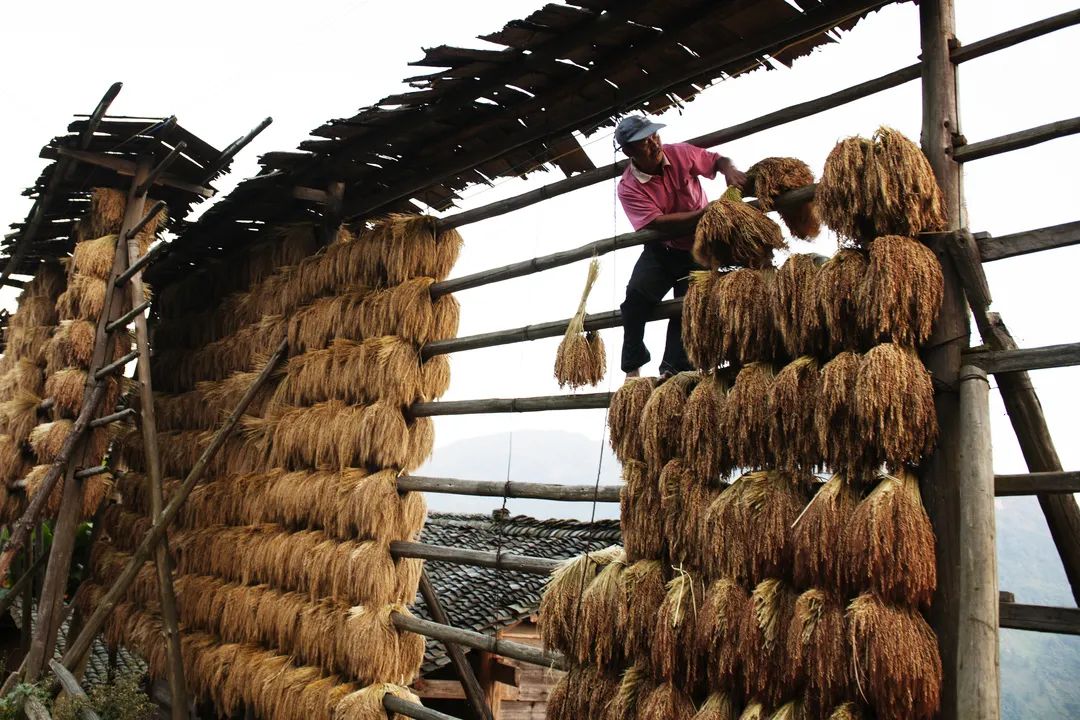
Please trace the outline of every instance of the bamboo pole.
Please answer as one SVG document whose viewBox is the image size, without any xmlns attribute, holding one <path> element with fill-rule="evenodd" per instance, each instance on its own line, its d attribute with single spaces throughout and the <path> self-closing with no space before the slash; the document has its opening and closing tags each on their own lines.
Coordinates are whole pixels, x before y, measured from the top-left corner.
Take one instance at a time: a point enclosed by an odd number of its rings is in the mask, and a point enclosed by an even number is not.
<svg viewBox="0 0 1080 720">
<path fill-rule="evenodd" d="M 966 364 L 960 371 L 960 421 L 961 439 L 958 482 L 961 502 L 959 592 L 965 603 L 958 628 L 957 711 L 959 717 L 974 720 L 997 720 L 1000 710 L 1000 666 L 998 649 L 999 601 L 995 538 L 994 478 L 989 405 L 989 387 L 986 371 Z"/>
<path fill-rule="evenodd" d="M 545 396 L 525 398 L 490 399 L 414 403 L 408 412 L 414 417 L 491 413 L 536 412 L 555 410 L 586 409 L 608 408 L 612 394 L 608 392 L 567 395 Z"/>
<path fill-rule="evenodd" d="M 459 718 L 409 702 L 390 694 L 385 694 L 382 707 L 389 713 L 393 713 L 418 720 L 460 720 Z"/>
<path fill-rule="evenodd" d="M 8 590 L 4 597 L 0 599 L 0 617 L 9 610 L 16 597 L 26 589 L 33 586 L 33 581 L 37 572 L 41 567 L 48 556 L 46 553 L 38 553 L 33 559 L 29 566 L 12 585 Z"/>
<path fill-rule="evenodd" d="M 431 545 L 419 542 L 393 541 L 390 545 L 390 554 L 396 558 L 415 558 L 424 560 L 482 567 L 548 576 L 562 564 L 564 560 L 534 557 L 505 553 L 474 550 L 454 547 Z"/>
<path fill-rule="evenodd" d="M 1071 494 L 1080 492 L 1080 471 L 1069 472 L 1037 472 L 1022 474 L 995 475 L 995 497 L 1022 496 L 1040 494 Z"/>
<path fill-rule="evenodd" d="M 130 587 L 142 565 L 149 559 L 182 506 L 202 476 L 206 468 L 228 438 L 256 394 L 269 378 L 288 350 L 288 339 L 283 339 L 222 426 L 218 430 L 189 473 L 163 510 L 160 518 L 147 533 L 114 583 L 105 594 L 79 634 L 70 644 L 60 663 L 70 670 L 89 650 L 93 640 L 100 631 L 106 619 Z"/>
<path fill-rule="evenodd" d="M 621 486 L 616 485 L 566 485 L 539 483 L 468 480 L 417 476 L 400 476 L 397 481 L 398 492 L 414 491 L 473 496 L 523 498 L 575 502 L 601 502 L 616 503 L 620 501 Z"/>
<path fill-rule="evenodd" d="M 392 613 L 391 620 L 398 629 L 414 633 L 445 642 L 451 642 L 504 657 L 544 667 L 562 670 L 568 669 L 567 661 L 560 653 L 543 650 L 533 646 L 501 639 L 473 631 L 455 628 L 399 613 Z"/>
<path fill-rule="evenodd" d="M 1080 133 L 1080 116 L 1046 124 L 1009 134 L 957 147 L 953 155 L 958 162 L 967 162 L 1028 147 L 1062 137 Z"/>
</svg>

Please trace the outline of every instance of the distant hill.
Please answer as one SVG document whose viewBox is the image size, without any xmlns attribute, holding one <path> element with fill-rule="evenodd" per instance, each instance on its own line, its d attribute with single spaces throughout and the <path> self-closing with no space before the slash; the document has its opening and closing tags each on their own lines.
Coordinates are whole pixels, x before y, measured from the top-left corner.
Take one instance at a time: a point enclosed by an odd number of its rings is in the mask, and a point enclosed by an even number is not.
<svg viewBox="0 0 1080 720">
<path fill-rule="evenodd" d="M 601 484 L 619 483 L 620 467 L 607 445 L 573 432 L 516 430 L 512 438 L 512 453 L 508 435 L 490 435 L 459 441 L 436 450 L 432 460 L 414 474 L 482 480 L 506 480 L 509 456 L 510 480 L 567 484 L 595 483 L 599 462 Z M 1005 630 L 1001 635 L 1002 713 L 1003 720 L 1061 720 L 1080 718 L 1080 637 Z M 1074 606 L 1071 594 L 1039 506 L 1033 498 L 998 499 L 997 523 L 1000 588 L 1015 593 L 1018 602 L 1066 606 Z M 592 503 L 569 503 L 515 499 L 506 504 L 511 513 L 543 518 L 550 517 L 590 519 Z M 430 509 L 451 512 L 488 512 L 502 506 L 502 499 L 428 494 Z M 619 517 L 616 504 L 597 504 L 596 518 Z"/>
</svg>

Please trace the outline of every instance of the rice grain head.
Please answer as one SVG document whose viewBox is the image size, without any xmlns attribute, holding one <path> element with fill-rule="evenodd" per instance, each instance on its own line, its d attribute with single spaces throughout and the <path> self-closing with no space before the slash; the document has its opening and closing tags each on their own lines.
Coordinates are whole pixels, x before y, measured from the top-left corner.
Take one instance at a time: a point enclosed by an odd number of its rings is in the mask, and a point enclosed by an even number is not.
<svg viewBox="0 0 1080 720">
<path fill-rule="evenodd" d="M 771 466 L 774 459 L 772 446 L 768 439 L 772 419 L 769 410 L 768 400 L 775 377 L 775 371 L 769 363 L 755 362 L 747 365 L 740 370 L 727 397 L 722 426 L 726 432 L 725 441 L 729 458 L 735 467 L 757 468 Z"/>
<path fill-rule="evenodd" d="M 733 467 L 723 440 L 727 432 L 724 426 L 728 385 L 715 373 L 703 377 L 690 394 L 685 405 L 682 420 L 683 455 L 696 481 L 714 487 L 719 487 L 723 478 L 732 471 Z"/>
<path fill-rule="evenodd" d="M 383 708 L 384 697 L 389 695 L 417 705 L 421 704 L 420 699 L 405 687 L 388 683 L 379 683 L 362 688 L 341 698 L 334 707 L 330 720 L 408 720 L 403 716 L 396 713 L 390 714 Z"/>
<path fill-rule="evenodd" d="M 559 383 L 560 388 L 568 385 L 573 389 L 598 384 L 603 378 L 606 367 L 606 355 L 604 351 L 602 341 L 596 333 L 585 334 L 584 327 L 587 300 L 599 273 L 599 259 L 594 257 L 590 263 L 584 289 L 576 311 L 568 324 L 567 329 L 556 353 L 554 374 Z"/>
<path fill-rule="evenodd" d="M 744 680 L 746 695 L 762 698 L 769 706 L 776 706 L 798 689 L 785 676 L 785 669 L 790 661 L 788 654 L 788 633 L 794 614 L 796 593 L 783 581 L 773 577 L 758 584 L 751 594 L 741 631 L 742 655 L 745 666 Z"/>
<path fill-rule="evenodd" d="M 825 336 L 826 346 L 831 354 L 847 351 L 856 351 L 864 349 L 865 343 L 862 331 L 862 290 L 867 272 L 868 262 L 866 255 L 860 250 L 852 248 L 842 248 L 821 266 L 817 279 L 817 300 Z"/>
<path fill-rule="evenodd" d="M 704 371 L 710 371 L 718 367 L 723 361 L 723 319 L 718 310 L 718 299 L 717 291 L 722 275 L 710 270 L 690 272 L 687 292 L 683 299 L 681 331 L 682 341 L 688 357 L 694 367 Z"/>
<path fill-rule="evenodd" d="M 823 320 L 819 304 L 819 288 L 820 268 L 813 254 L 791 254 L 776 273 L 775 292 L 772 298 L 775 322 L 785 349 L 790 356 L 817 354 L 826 344 Z"/>
<path fill-rule="evenodd" d="M 695 647 L 695 638 L 700 609 L 705 597 L 704 581 L 677 567 L 675 576 L 668 584 L 664 600 L 655 619 L 656 630 L 652 641 L 652 668 L 660 677 L 680 687 L 695 687 L 704 668 L 700 667 L 700 660 Z"/>
<path fill-rule="evenodd" d="M 701 539 L 703 535 L 705 517 L 713 498 L 719 491 L 694 478 L 691 470 L 683 460 L 676 458 L 666 463 L 659 477 L 660 507 L 662 515 L 663 535 L 667 542 L 667 557 L 674 566 L 697 572 L 702 571 L 704 562 Z"/>
<path fill-rule="evenodd" d="M 892 341 L 908 347 L 920 345 L 929 338 L 943 300 L 944 284 L 941 265 L 933 251 L 917 240 L 897 235 L 887 235 L 876 238 L 870 245 L 869 262 L 859 296 L 860 324 L 865 335 L 876 341 Z"/>
<path fill-rule="evenodd" d="M 552 573 L 540 602 L 540 612 L 539 629 L 546 648 L 554 648 L 568 655 L 573 654 L 580 621 L 580 598 L 586 589 L 603 567 L 622 558 L 624 550 L 616 545 L 602 550 L 589 553 L 568 560 Z"/>
<path fill-rule="evenodd" d="M 575 645 L 575 651 L 578 661 L 583 664 L 589 663 L 601 667 L 612 667 L 621 664 L 623 653 L 623 640 L 626 630 L 625 604 L 621 601 L 625 590 L 623 577 L 626 565 L 624 552 L 600 571 L 581 596 L 581 615 Z"/>
<path fill-rule="evenodd" d="M 620 498 L 620 522 L 623 541 L 628 558 L 631 562 L 642 559 L 658 559 L 663 555 L 664 544 L 661 499 L 658 477 L 644 461 L 628 460 L 623 463 L 622 477 L 624 484 Z"/>
<path fill-rule="evenodd" d="M 750 544 L 747 556 L 750 584 L 759 583 L 770 577 L 787 577 L 793 562 L 794 542 L 793 526 L 808 500 L 803 477 L 775 471 L 760 471 L 745 474 L 741 480 L 741 488 L 735 506 L 735 536 L 747 539 Z"/>
<path fill-rule="evenodd" d="M 764 704 L 758 699 L 752 698 L 748 700 L 742 712 L 739 716 L 738 720 L 769 720 L 769 715 Z"/>
<path fill-rule="evenodd" d="M 853 693 L 843 608 L 836 596 L 819 589 L 812 589 L 800 594 L 795 603 L 793 616 L 787 635 L 789 664 L 785 668 L 787 684 L 806 685 L 808 705 L 815 708 L 828 709 Z"/>
<path fill-rule="evenodd" d="M 112 188 L 98 187 L 91 190 L 90 209 L 88 215 L 90 236 L 95 237 L 118 233 L 121 227 L 127 204 L 125 192 Z"/>
<path fill-rule="evenodd" d="M 771 361 L 776 356 L 780 341 L 773 312 L 773 298 L 775 294 L 776 271 L 769 267 L 759 269 L 743 269 L 735 270 L 721 277 L 715 292 L 717 302 L 715 310 L 721 318 L 721 356 L 723 360 L 732 363 L 749 363 L 757 361 Z"/>
<path fill-rule="evenodd" d="M 814 416 L 815 431 L 824 464 L 853 479 L 858 477 L 863 466 L 872 463 L 868 458 L 866 440 L 861 433 L 857 411 L 855 390 L 860 366 L 862 362 L 861 356 L 851 352 L 842 352 L 825 364 L 821 371 L 820 390 Z"/>
<path fill-rule="evenodd" d="M 642 377 L 628 379 L 612 396 L 608 412 L 609 442 L 617 458 L 623 463 L 632 460 L 641 461 L 645 459 L 641 426 L 642 413 L 657 382 L 656 378 Z"/>
<path fill-rule="evenodd" d="M 871 716 L 860 704 L 853 702 L 844 702 L 833 709 L 827 716 L 827 720 L 871 720 Z"/>
<path fill-rule="evenodd" d="M 932 379 L 929 372 L 913 350 L 889 343 L 875 346 L 862 357 L 857 376 L 854 395 L 857 421 L 863 441 L 872 451 L 876 460 L 886 462 L 890 467 L 899 468 L 907 464 L 916 464 L 933 449 L 937 438 L 937 422 Z"/>
<path fill-rule="evenodd" d="M 737 704 L 731 694 L 721 691 L 717 691 L 709 695 L 698 711 L 693 717 L 693 720 L 737 720 L 739 713 Z"/>
<path fill-rule="evenodd" d="M 664 564 L 656 560 L 640 560 L 629 565 L 623 573 L 622 581 L 624 586 L 623 601 L 626 607 L 619 612 L 626 617 L 625 648 L 626 657 L 648 665 L 656 626 L 656 619 L 667 593 Z"/>
<path fill-rule="evenodd" d="M 41 397 L 29 391 L 22 389 L 18 389 L 10 400 L 0 403 L 0 424 L 3 428 L 3 432 L 11 437 L 15 444 L 20 444 L 28 440 L 31 432 L 38 423 L 38 409 L 42 401 Z"/>
<path fill-rule="evenodd" d="M 743 686 L 742 671 L 743 664 L 740 635 L 750 599 L 749 595 L 743 587 L 732 579 L 722 578 L 711 583 L 707 586 L 698 617 L 695 635 L 696 652 L 705 666 L 705 672 L 710 687 L 739 694 Z"/>
<path fill-rule="evenodd" d="M 816 204 L 813 199 L 794 205 L 788 204 L 775 208 L 775 201 L 778 195 L 814 183 L 814 175 L 806 163 L 795 158 L 779 157 L 770 157 L 756 163 L 747 170 L 747 177 L 752 183 L 752 195 L 757 198 L 761 211 L 766 212 L 776 209 L 793 236 L 803 240 L 810 240 L 820 233 L 820 224 Z"/>
<path fill-rule="evenodd" d="M 116 252 L 118 235 L 110 234 L 91 240 L 86 240 L 76 243 L 73 253 L 71 266 L 73 273 L 85 275 L 107 280 L 111 272 Z"/>
<path fill-rule="evenodd" d="M 642 411 L 641 420 L 641 432 L 645 459 L 650 466 L 658 470 L 669 460 L 680 454 L 682 446 L 682 416 L 690 393 L 702 377 L 697 370 L 679 373 L 660 383 L 650 395 Z"/>
<path fill-rule="evenodd" d="M 843 474 L 837 473 L 819 488 L 807 506 L 800 514 L 794 526 L 794 580 L 797 587 L 804 588 L 818 587 L 842 596 L 846 588 L 845 567 L 848 560 L 844 553 L 844 538 L 859 500 L 859 494 Z"/>
<path fill-rule="evenodd" d="M 678 687 L 670 683 L 662 683 L 649 693 L 639 704 L 637 716 L 637 720 L 692 720 L 696 712 L 696 708 L 691 697 Z"/>
<path fill-rule="evenodd" d="M 638 717 L 638 708 L 656 686 L 648 667 L 643 662 L 629 666 L 622 675 L 615 695 L 609 703 L 602 716 L 602 720 L 624 720 Z M 558 715 L 551 716 L 547 717 L 566 717 Z"/>
<path fill-rule="evenodd" d="M 778 372 L 769 390 L 768 410 L 771 415 L 770 434 L 771 445 L 774 449 L 776 467 L 794 473 L 804 472 L 811 473 L 822 465 L 822 454 L 815 428 L 815 413 L 820 402 L 821 378 L 818 361 L 814 357 L 802 356 L 791 362 Z"/>
<path fill-rule="evenodd" d="M 73 426 L 73 421 L 65 419 L 55 421 L 38 425 L 29 433 L 29 442 L 40 464 L 49 464 L 56 460 L 65 441 L 71 433 Z"/>
<path fill-rule="evenodd" d="M 787 248 L 780 227 L 762 212 L 742 201 L 736 190 L 729 198 L 730 188 L 724 197 L 709 204 L 697 224 L 694 237 L 693 256 L 698 263 L 713 270 L 734 265 L 755 268 L 767 267 L 771 264 L 773 252 Z"/>
</svg>

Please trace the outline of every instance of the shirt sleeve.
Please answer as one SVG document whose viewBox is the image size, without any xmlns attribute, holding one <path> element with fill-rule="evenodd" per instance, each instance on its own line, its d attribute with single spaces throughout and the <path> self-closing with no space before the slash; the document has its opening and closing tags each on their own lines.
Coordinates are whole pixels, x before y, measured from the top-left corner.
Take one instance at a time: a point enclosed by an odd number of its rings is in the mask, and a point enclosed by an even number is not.
<svg viewBox="0 0 1080 720">
<path fill-rule="evenodd" d="M 635 187 L 629 182 L 624 180 L 619 184 L 617 193 L 625 213 L 635 231 L 640 230 L 657 218 L 664 214 L 662 210 L 646 193 Z"/>
<path fill-rule="evenodd" d="M 679 152 L 685 156 L 687 165 L 692 175 L 705 177 L 709 179 L 714 179 L 717 173 L 717 163 L 720 158 L 719 154 L 696 146 L 684 143 L 674 144 Z"/>
</svg>

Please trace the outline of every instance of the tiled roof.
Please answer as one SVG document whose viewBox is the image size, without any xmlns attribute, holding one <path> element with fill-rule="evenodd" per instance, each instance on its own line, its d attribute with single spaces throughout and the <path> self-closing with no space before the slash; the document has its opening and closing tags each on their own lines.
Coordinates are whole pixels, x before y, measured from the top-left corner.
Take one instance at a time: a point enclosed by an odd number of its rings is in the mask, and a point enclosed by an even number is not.
<svg viewBox="0 0 1080 720">
<path fill-rule="evenodd" d="M 421 537 L 424 543 L 477 550 L 502 550 L 508 553 L 558 559 L 571 557 L 619 543 L 621 538 L 618 520 L 603 520 L 590 523 L 570 520 L 540 520 L 524 516 L 517 516 L 499 520 L 490 515 L 433 514 L 429 516 Z M 546 577 L 537 575 L 429 561 L 425 566 L 451 624 L 456 627 L 489 633 L 517 623 L 537 612 Z M 425 675 L 448 664 L 450 659 L 441 643 L 429 639 L 420 675 Z M 418 595 L 414 614 L 430 619 L 426 606 Z"/>
</svg>

